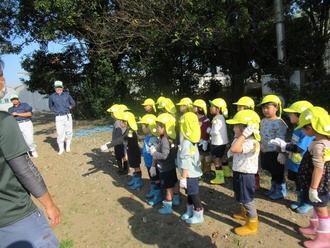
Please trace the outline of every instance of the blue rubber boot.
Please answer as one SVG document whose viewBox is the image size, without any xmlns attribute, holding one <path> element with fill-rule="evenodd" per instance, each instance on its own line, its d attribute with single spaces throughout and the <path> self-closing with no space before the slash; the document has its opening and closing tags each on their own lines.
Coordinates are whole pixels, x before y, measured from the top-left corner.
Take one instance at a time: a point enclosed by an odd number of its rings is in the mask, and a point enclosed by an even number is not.
<svg viewBox="0 0 330 248">
<path fill-rule="evenodd" d="M 311 212 L 313 210 L 313 206 L 309 204 L 305 203 L 304 204 L 296 209 L 296 211 L 300 214 L 305 214 Z"/>
<path fill-rule="evenodd" d="M 203 208 L 202 210 L 198 211 L 193 210 L 193 216 L 185 221 L 187 222 L 185 223 L 192 224 L 196 224 L 204 222 L 203 212 Z"/>
<path fill-rule="evenodd" d="M 286 197 L 286 183 L 281 183 L 283 184 L 276 184 L 276 189 L 274 193 L 270 195 L 269 194 L 269 198 L 273 200 L 277 200 L 282 199 Z"/>
<path fill-rule="evenodd" d="M 296 191 L 297 197 L 297 201 L 294 203 L 290 205 L 290 207 L 292 210 L 296 210 L 299 207 L 303 205 L 303 191 Z"/>
<path fill-rule="evenodd" d="M 133 185 L 135 181 L 136 173 L 133 173 L 132 178 L 131 180 L 127 182 L 128 187 L 129 186 L 132 186 Z"/>
<path fill-rule="evenodd" d="M 147 203 L 152 206 L 153 206 L 161 202 L 162 202 L 163 199 L 162 194 L 161 188 L 160 190 L 157 186 L 154 190 L 154 194 L 153 199 L 152 199 Z"/>
<path fill-rule="evenodd" d="M 172 206 L 172 201 L 169 201 L 169 202 L 165 200 L 163 202 L 162 200 L 163 206 L 163 207 L 158 210 L 159 213 L 164 215 L 171 214 L 173 213 Z"/>
<path fill-rule="evenodd" d="M 150 198 L 154 196 L 154 189 L 157 187 L 155 183 L 151 183 L 150 191 L 147 193 L 145 195 L 146 198 Z"/>
<path fill-rule="evenodd" d="M 135 177 L 134 176 L 135 180 L 134 184 L 130 186 L 131 191 L 132 190 L 135 190 L 142 187 L 143 185 L 143 181 L 141 177 Z"/>
<path fill-rule="evenodd" d="M 173 196 L 172 203 L 173 205 L 178 206 L 180 205 L 180 195 L 178 194 L 174 194 Z"/>
<path fill-rule="evenodd" d="M 186 220 L 192 217 L 193 215 L 193 205 L 188 205 L 188 204 L 186 205 L 187 209 L 186 213 L 181 216 L 181 220 Z"/>
<path fill-rule="evenodd" d="M 276 181 L 271 181 L 271 186 L 270 190 L 269 190 L 265 192 L 265 195 L 268 196 L 272 194 L 276 191 Z"/>
</svg>

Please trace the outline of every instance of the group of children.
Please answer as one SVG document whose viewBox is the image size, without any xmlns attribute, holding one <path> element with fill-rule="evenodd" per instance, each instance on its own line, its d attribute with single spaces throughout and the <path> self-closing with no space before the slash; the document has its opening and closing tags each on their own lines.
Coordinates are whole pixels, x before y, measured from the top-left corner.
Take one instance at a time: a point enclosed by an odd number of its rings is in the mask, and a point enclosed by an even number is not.
<svg viewBox="0 0 330 248">
<path fill-rule="evenodd" d="M 211 160 L 213 160 L 216 177 L 209 182 L 213 184 L 220 184 L 224 182 L 224 177 L 232 175 L 226 158 L 232 157 L 233 185 L 235 196 L 241 207 L 241 212 L 233 214 L 233 218 L 245 221 L 244 225 L 233 230 L 240 236 L 256 234 L 258 229 L 258 217 L 253 195 L 257 187 L 259 162 L 262 169 L 269 171 L 271 175 L 271 188 L 265 193 L 272 201 L 286 197 L 286 180 L 284 174 L 287 165 L 288 179 L 294 181 L 296 186 L 297 201 L 289 207 L 301 214 L 314 210 L 308 227 L 299 229 L 301 233 L 316 235 L 315 239 L 304 243 L 305 247 L 330 247 L 330 220 L 327 209 L 329 199 L 330 175 L 330 140 L 330 117 L 324 108 L 314 106 L 306 101 L 298 101 L 283 109 L 280 98 L 275 95 L 266 95 L 259 105 L 264 116 L 262 120 L 254 110 L 254 101 L 249 97 L 243 97 L 233 104 L 237 105 L 237 112 L 231 119 L 227 119 L 228 111 L 226 102 L 221 98 L 210 100 L 210 112 L 213 116 L 211 122 L 207 117 L 207 103 L 200 98 L 193 102 L 190 98 L 182 98 L 178 105 L 182 116 L 176 121 L 176 106 L 169 98 L 159 97 L 156 102 L 149 98 L 142 103 L 147 113 L 137 123 L 135 117 L 124 105 L 116 104 L 108 109 L 115 121 L 112 141 L 102 146 L 102 152 L 115 146 L 115 154 L 120 174 L 128 174 L 127 160 L 134 171 L 132 179 L 128 183 L 133 190 L 143 186 L 140 164 L 141 156 L 136 133 L 138 128 L 137 124 L 141 124 L 145 136 L 142 153 L 151 183 L 150 191 L 145 196 L 152 199 L 147 203 L 154 205 L 162 202 L 163 206 L 157 211 L 161 214 L 169 214 L 173 212 L 172 205 L 180 205 L 179 189 L 184 188 L 187 195 L 186 211 L 180 218 L 190 224 L 203 223 L 203 208 L 199 194 L 199 179 L 205 173 L 211 171 Z M 293 132 L 290 142 L 286 142 L 287 126 L 281 117 L 282 111 L 289 113 L 290 122 L 296 126 Z M 227 124 L 233 125 L 234 138 L 225 158 L 228 143 Z M 180 174 L 180 181 L 177 177 L 177 169 Z M 162 190 L 166 192 L 164 200 Z M 114 135 L 117 131 L 122 135 Z M 159 108 L 160 114 L 156 113 Z"/>
</svg>

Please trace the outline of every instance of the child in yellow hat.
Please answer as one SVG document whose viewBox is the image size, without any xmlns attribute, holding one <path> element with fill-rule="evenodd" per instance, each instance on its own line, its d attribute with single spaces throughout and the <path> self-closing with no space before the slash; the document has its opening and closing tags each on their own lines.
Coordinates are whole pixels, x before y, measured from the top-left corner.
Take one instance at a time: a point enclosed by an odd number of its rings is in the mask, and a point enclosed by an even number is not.
<svg viewBox="0 0 330 248">
<path fill-rule="evenodd" d="M 309 136 L 316 136 L 308 148 L 301 161 L 297 176 L 298 182 L 302 186 L 304 200 L 313 205 L 314 211 L 308 227 L 298 229 L 302 234 L 315 235 L 315 239 L 303 242 L 305 247 L 330 247 L 330 218 L 327 206 L 329 202 L 330 196 L 330 142 L 329 138 L 330 134 L 330 117 L 327 112 L 327 111 L 320 107 L 312 107 L 302 112 L 299 118 L 299 124 L 296 129 L 302 128 L 305 134 Z"/>
<path fill-rule="evenodd" d="M 179 146 L 177 157 L 177 163 L 178 169 L 181 175 L 180 183 L 180 187 L 185 189 L 188 196 L 187 199 L 187 209 L 186 213 L 181 216 L 182 220 L 189 224 L 193 224 L 202 223 L 204 220 L 202 203 L 199 196 L 199 178 L 202 174 L 201 165 L 199 158 L 198 143 L 200 139 L 200 128 L 198 119 L 197 115 L 191 112 L 186 112 L 181 118 L 179 122 L 180 124 L 180 131 L 184 137 Z"/>
<path fill-rule="evenodd" d="M 200 155 L 200 159 L 203 173 L 207 173 L 211 171 L 211 165 L 212 157 L 210 153 L 210 142 L 209 144 L 210 137 L 209 133 L 207 131 L 210 127 L 210 121 L 208 117 L 207 116 L 207 106 L 205 101 L 201 99 L 196 99 L 193 103 L 193 111 L 198 117 L 201 133 L 200 141 L 199 142 L 198 146 Z"/>
<path fill-rule="evenodd" d="M 176 120 L 171 114 L 167 113 L 163 113 L 158 116 L 156 120 L 157 130 L 160 136 L 159 137 L 160 141 L 158 147 L 150 146 L 150 153 L 155 160 L 156 167 L 159 172 L 159 175 L 161 182 L 162 189 L 166 189 L 166 198 L 163 202 L 163 207 L 157 211 L 161 214 L 170 214 L 173 212 L 172 205 L 180 205 L 179 190 L 179 185 L 176 172 L 176 166 L 175 162 L 176 154 L 176 148 L 174 145 L 174 141 L 176 138 L 176 133 L 175 128 Z M 153 176 L 157 172 L 153 171 Z"/>
<path fill-rule="evenodd" d="M 291 209 L 303 214 L 309 212 L 314 208 L 309 204 L 303 201 L 303 192 L 301 187 L 297 180 L 297 175 L 300 164 L 303 156 L 309 146 L 314 138 L 314 136 L 310 137 L 304 133 L 302 128 L 294 129 L 290 143 L 285 142 L 279 138 L 274 139 L 269 142 L 280 147 L 282 152 L 286 152 L 289 153 L 286 165 L 287 165 L 288 171 L 287 175 L 288 179 L 295 182 L 296 187 L 297 201 L 290 205 Z M 289 108 L 284 108 L 283 111 L 289 113 L 290 122 L 298 127 L 299 124 L 299 117 L 302 112 L 307 109 L 314 106 L 310 102 L 306 101 L 298 101 L 291 104 Z"/>
<path fill-rule="evenodd" d="M 236 200 L 241 204 L 241 212 L 233 215 L 234 219 L 244 220 L 246 223 L 241 227 L 235 228 L 234 230 L 236 234 L 241 236 L 250 235 L 256 235 L 258 228 L 258 218 L 254 200 L 255 184 L 255 175 L 258 169 L 258 160 L 260 148 L 259 141 L 260 141 L 260 137 L 258 129 L 259 128 L 260 118 L 253 110 L 243 110 L 238 112 L 237 112 L 233 118 L 226 121 L 229 124 L 234 124 L 234 129 L 235 137 L 228 152 L 228 157 L 233 156 L 233 187 Z"/>
<path fill-rule="evenodd" d="M 156 108 L 154 100 L 150 98 L 147 98 L 142 104 L 142 106 L 144 106 L 145 111 L 150 114 L 156 113 Z"/>
<path fill-rule="evenodd" d="M 285 153 L 280 150 L 277 146 L 270 143 L 270 140 L 278 138 L 285 140 L 287 130 L 287 126 L 281 118 L 282 109 L 282 105 L 281 101 L 279 97 L 275 95 L 266 95 L 258 106 L 262 106 L 262 111 L 265 117 L 261 121 L 260 127 L 261 143 L 261 147 L 260 160 L 262 169 L 269 171 L 271 174 L 271 188 L 265 193 L 269 198 L 274 200 L 283 199 L 287 195 L 286 188 L 286 183 L 284 174 L 285 168 L 286 158 Z"/>
<path fill-rule="evenodd" d="M 153 198 L 147 203 L 150 205 L 156 205 L 162 201 L 162 194 L 161 187 L 158 170 L 156 170 L 155 165 L 155 161 L 152 157 L 150 153 L 150 147 L 153 146 L 157 147 L 159 142 L 157 137 L 159 136 L 156 125 L 156 116 L 151 114 L 145 114 L 142 118 L 138 123 L 142 124 L 142 130 L 145 135 L 145 138 L 143 144 L 142 153 L 144 160 L 145 165 L 147 169 L 151 184 L 150 190 L 145 196 L 148 198 Z"/>
<path fill-rule="evenodd" d="M 111 142 L 101 146 L 101 150 L 103 151 L 119 144 L 124 143 L 128 147 L 127 152 L 128 159 L 130 167 L 134 168 L 133 177 L 127 184 L 130 186 L 130 189 L 135 190 L 143 186 L 142 176 L 142 172 L 140 167 L 141 161 L 141 150 L 139 146 L 137 134 L 136 132 L 138 128 L 136 123 L 135 116 L 130 112 L 119 112 L 121 111 L 113 113 L 116 119 L 120 120 L 120 126 L 127 129 L 124 134 Z"/>
<path fill-rule="evenodd" d="M 211 114 L 215 116 L 212 120 L 212 125 L 210 129 L 209 128 L 209 133 L 211 137 L 211 144 L 212 146 L 211 151 L 213 158 L 214 163 L 216 172 L 216 177 L 209 182 L 215 184 L 224 184 L 224 175 L 223 166 L 225 166 L 229 169 L 228 163 L 225 158 L 225 154 L 226 146 L 228 143 L 228 139 L 227 128 L 225 120 L 225 117 L 228 117 L 228 111 L 226 102 L 221 98 L 217 98 L 209 102 L 211 105 L 210 110 Z"/>
</svg>

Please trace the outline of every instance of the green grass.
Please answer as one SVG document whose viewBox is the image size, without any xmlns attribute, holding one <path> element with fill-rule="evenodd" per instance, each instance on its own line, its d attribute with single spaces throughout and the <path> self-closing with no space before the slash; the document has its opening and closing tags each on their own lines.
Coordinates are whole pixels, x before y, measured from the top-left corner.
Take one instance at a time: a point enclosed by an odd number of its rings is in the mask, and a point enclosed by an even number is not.
<svg viewBox="0 0 330 248">
<path fill-rule="evenodd" d="M 60 244 L 60 248 L 72 248 L 74 243 L 73 240 L 63 240 L 65 241 L 61 241 Z"/>
</svg>

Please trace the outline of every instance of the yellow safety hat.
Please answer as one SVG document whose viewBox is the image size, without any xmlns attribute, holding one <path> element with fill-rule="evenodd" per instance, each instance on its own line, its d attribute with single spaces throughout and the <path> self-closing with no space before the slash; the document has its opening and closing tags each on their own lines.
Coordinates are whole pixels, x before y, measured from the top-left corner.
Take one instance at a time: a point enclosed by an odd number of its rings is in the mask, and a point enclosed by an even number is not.
<svg viewBox="0 0 330 248">
<path fill-rule="evenodd" d="M 165 125 L 165 129 L 167 134 L 171 139 L 175 139 L 176 137 L 176 132 L 175 127 L 176 121 L 174 117 L 171 114 L 167 113 L 162 113 L 156 118 L 156 122 L 157 122 L 161 123 Z"/>
<path fill-rule="evenodd" d="M 225 103 L 224 99 L 220 98 L 217 98 L 215 99 L 211 101 L 211 100 L 209 101 L 211 105 L 212 105 L 219 108 L 220 109 L 222 114 L 226 117 L 228 117 L 228 111 L 226 101 Z"/>
<path fill-rule="evenodd" d="M 274 103 L 278 105 L 279 107 L 279 111 L 275 114 L 279 117 L 281 117 L 282 111 L 282 105 L 281 100 L 278 96 L 270 94 L 271 95 L 267 95 L 263 98 L 262 102 L 257 105 L 257 106 L 261 106 L 264 105 L 268 103 Z"/>
<path fill-rule="evenodd" d="M 125 112 L 117 111 L 119 112 L 113 112 L 115 118 L 119 120 L 126 121 L 128 122 L 129 127 L 135 131 L 138 129 L 138 128 L 134 114 L 131 114 L 133 113 L 127 111 Z"/>
<path fill-rule="evenodd" d="M 188 107 L 188 111 L 192 112 L 190 111 L 192 111 L 192 106 L 193 108 L 192 103 L 193 103 L 191 99 L 187 97 L 183 98 L 182 98 L 179 103 L 178 103 L 175 105 L 182 106 L 186 105 Z"/>
<path fill-rule="evenodd" d="M 254 129 L 259 130 L 260 117 L 259 116 L 255 111 L 251 110 L 243 110 L 238 112 L 237 112 L 232 119 L 230 119 L 226 120 L 226 123 L 229 124 L 239 124 L 248 125 L 255 124 L 255 125 Z M 254 136 L 256 140 L 260 141 L 261 139 L 260 134 L 258 133 L 254 133 Z"/>
<path fill-rule="evenodd" d="M 302 112 L 299 117 L 299 124 L 295 129 L 295 130 L 303 127 L 306 125 L 310 124 L 314 130 L 318 133 L 326 136 L 330 136 L 330 116 L 329 116 L 327 111 L 323 108 L 322 107 L 314 106 Z"/>
<path fill-rule="evenodd" d="M 191 112 L 188 112 L 181 116 L 179 123 L 180 123 L 180 130 L 183 135 L 185 138 L 193 143 L 198 143 L 201 137 L 201 131 L 198 118 L 196 114 Z"/>
<path fill-rule="evenodd" d="M 155 104 L 158 105 L 159 105 L 161 101 L 165 98 L 164 96 L 160 96 L 160 98 L 159 96 Z"/>
<path fill-rule="evenodd" d="M 195 106 L 200 108 L 203 110 L 205 117 L 207 114 L 207 106 L 205 101 L 201 99 L 197 99 L 193 102 L 193 106 Z"/>
<path fill-rule="evenodd" d="M 303 101 L 298 101 L 293 103 L 289 108 L 284 108 L 283 110 L 284 112 L 295 113 L 299 113 L 299 114 L 306 110 L 307 109 L 311 107 L 313 107 L 313 106 L 310 102 L 302 100 Z"/>
<path fill-rule="evenodd" d="M 158 106 L 159 109 L 165 109 L 167 113 L 175 114 L 176 112 L 177 111 L 173 102 L 170 98 L 166 98 L 162 99 L 159 103 Z"/>
<path fill-rule="evenodd" d="M 153 109 L 156 113 L 156 108 L 154 100 L 150 98 L 148 98 L 141 104 L 144 106 L 148 105 L 152 106 Z"/>
<path fill-rule="evenodd" d="M 242 106 L 247 106 L 249 109 L 254 110 L 255 104 L 253 99 L 249 97 L 245 96 L 242 97 L 236 102 L 232 104 Z"/>
<path fill-rule="evenodd" d="M 158 136 L 159 136 L 159 134 L 156 127 L 156 121 L 157 117 L 155 115 L 151 114 L 147 114 L 143 116 L 140 121 L 139 121 L 136 123 L 143 124 L 147 124 L 149 126 L 149 130 L 151 131 L 153 135 Z"/>
<path fill-rule="evenodd" d="M 14 99 L 19 99 L 19 96 L 16 94 L 12 94 L 10 97 L 10 101 Z"/>
<path fill-rule="evenodd" d="M 109 109 L 108 107 L 107 112 L 114 113 L 119 111 L 123 112 L 129 110 L 126 105 L 122 104 L 116 104 L 112 105 Z"/>
</svg>

